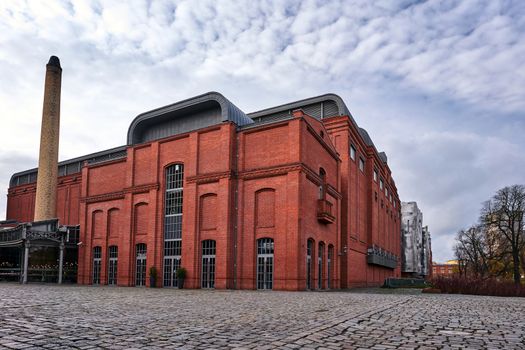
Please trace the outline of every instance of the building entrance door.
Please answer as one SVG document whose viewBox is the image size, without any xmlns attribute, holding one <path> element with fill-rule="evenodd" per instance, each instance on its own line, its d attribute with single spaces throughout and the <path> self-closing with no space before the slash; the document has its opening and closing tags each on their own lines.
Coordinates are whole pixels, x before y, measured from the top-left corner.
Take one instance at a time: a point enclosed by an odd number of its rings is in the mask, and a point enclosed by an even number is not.
<svg viewBox="0 0 525 350">
<path fill-rule="evenodd" d="M 146 284 L 146 245 L 144 244 L 137 244 L 136 251 L 136 277 L 135 286 L 145 286 Z"/>
<path fill-rule="evenodd" d="M 100 284 L 101 268 L 101 247 L 95 247 L 93 250 L 93 268 L 92 283 L 95 284 Z"/>
<path fill-rule="evenodd" d="M 307 280 L 307 284 L 306 288 L 310 290 L 311 288 L 312 290 L 312 257 L 313 245 L 313 241 L 309 239 L 307 242 L 307 257 L 306 262 L 307 274 L 306 278 Z"/>
<path fill-rule="evenodd" d="M 118 253 L 118 247 L 114 246 L 110 246 L 109 249 L 108 273 L 108 285 L 116 285 L 117 283 Z"/>
<path fill-rule="evenodd" d="M 274 244 L 273 239 L 268 238 L 258 239 L 257 273 L 257 289 L 261 289 L 264 290 L 273 288 L 273 278 L 274 256 Z"/>
<path fill-rule="evenodd" d="M 216 240 L 206 240 L 202 242 L 202 265 L 201 284 L 201 288 L 214 288 L 215 278 L 215 268 L 216 246 Z"/>
<path fill-rule="evenodd" d="M 164 257 L 164 277 L 163 275 L 164 282 L 164 287 L 178 287 L 178 280 L 176 276 L 176 271 L 180 268 L 181 260 L 180 256 L 170 257 Z"/>
</svg>

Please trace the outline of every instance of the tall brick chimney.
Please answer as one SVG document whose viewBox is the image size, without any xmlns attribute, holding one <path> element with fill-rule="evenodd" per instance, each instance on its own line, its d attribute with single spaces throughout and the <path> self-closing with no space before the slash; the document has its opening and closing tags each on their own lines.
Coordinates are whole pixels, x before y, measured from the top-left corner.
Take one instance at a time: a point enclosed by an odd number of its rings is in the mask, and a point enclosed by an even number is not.
<svg viewBox="0 0 525 350">
<path fill-rule="evenodd" d="M 61 69 L 59 58 L 55 56 L 51 56 L 46 67 L 46 71 L 41 133 L 39 160 L 34 221 L 51 219 L 56 217 L 56 203 L 57 187 L 58 165 L 59 132 L 60 124 L 60 105 L 61 81 L 62 67 Z"/>
</svg>

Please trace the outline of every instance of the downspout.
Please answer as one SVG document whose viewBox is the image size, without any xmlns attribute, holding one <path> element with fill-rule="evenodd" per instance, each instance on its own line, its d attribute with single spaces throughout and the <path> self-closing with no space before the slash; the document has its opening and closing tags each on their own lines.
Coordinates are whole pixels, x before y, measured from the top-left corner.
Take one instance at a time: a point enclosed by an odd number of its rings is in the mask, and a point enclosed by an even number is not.
<svg viewBox="0 0 525 350">
<path fill-rule="evenodd" d="M 233 146 L 234 148 L 234 157 L 232 161 L 232 179 L 233 201 L 233 211 L 232 215 L 233 227 L 232 233 L 233 243 L 233 289 L 237 289 L 237 246 L 238 216 L 238 168 L 239 148 L 238 146 L 239 142 L 238 129 L 236 126 L 235 130 L 235 134 Z"/>
</svg>

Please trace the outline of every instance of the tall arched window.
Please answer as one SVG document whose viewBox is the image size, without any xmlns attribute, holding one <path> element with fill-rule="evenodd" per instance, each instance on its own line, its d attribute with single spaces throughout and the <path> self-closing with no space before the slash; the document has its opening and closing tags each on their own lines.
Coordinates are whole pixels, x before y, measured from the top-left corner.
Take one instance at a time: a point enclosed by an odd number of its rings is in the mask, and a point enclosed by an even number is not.
<svg viewBox="0 0 525 350">
<path fill-rule="evenodd" d="M 319 174 L 321 182 L 321 183 L 319 186 L 319 199 L 325 199 L 326 193 L 326 173 L 324 169 L 322 168 L 319 169 Z"/>
<path fill-rule="evenodd" d="M 272 289 L 273 287 L 274 256 L 274 243 L 273 239 L 269 238 L 262 238 L 257 240 L 257 289 Z"/>
<path fill-rule="evenodd" d="M 117 284 L 118 262 L 118 247 L 116 246 L 110 246 L 109 248 L 108 261 L 108 285 L 115 285 Z"/>
<path fill-rule="evenodd" d="M 135 286 L 145 286 L 146 282 L 146 260 L 147 248 L 146 244 L 141 243 L 136 245 L 136 271 Z"/>
<path fill-rule="evenodd" d="M 308 239 L 307 244 L 307 249 L 306 270 L 307 274 L 306 279 L 307 285 L 307 289 L 312 289 L 313 283 L 312 284 L 313 275 L 312 277 L 313 265 L 313 260 L 312 255 L 313 257 L 314 242 L 312 239 Z"/>
<path fill-rule="evenodd" d="M 333 267 L 333 259 L 334 249 L 333 245 L 329 245 L 328 247 L 327 262 L 327 287 L 328 289 L 332 288 L 332 279 L 333 271 L 332 273 Z"/>
<path fill-rule="evenodd" d="M 93 264 L 92 279 L 92 283 L 97 285 L 100 284 L 101 268 L 101 248 L 102 247 L 98 246 L 93 248 Z"/>
<path fill-rule="evenodd" d="M 324 247 L 324 243 L 320 242 L 319 244 L 318 253 L 318 289 L 322 289 L 323 287 L 323 276 L 324 278 L 323 269 Z"/>
<path fill-rule="evenodd" d="M 175 164 L 166 168 L 165 174 L 166 178 L 165 203 L 164 226 L 164 252 L 163 285 L 167 287 L 175 287 L 178 285 L 176 275 L 176 271 L 180 266 L 181 262 L 182 240 L 182 225 L 183 203 L 183 192 L 184 166 L 181 164 Z"/>
<path fill-rule="evenodd" d="M 215 267 L 216 245 L 216 240 L 203 240 L 202 243 L 202 265 L 201 284 L 201 288 L 214 288 L 215 276 Z"/>
</svg>

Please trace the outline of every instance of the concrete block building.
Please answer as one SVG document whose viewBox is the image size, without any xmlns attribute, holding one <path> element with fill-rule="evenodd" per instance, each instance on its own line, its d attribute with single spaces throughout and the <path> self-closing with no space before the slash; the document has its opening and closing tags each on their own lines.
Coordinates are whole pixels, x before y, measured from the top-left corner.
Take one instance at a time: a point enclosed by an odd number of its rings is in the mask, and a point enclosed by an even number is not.
<svg viewBox="0 0 525 350">
<path fill-rule="evenodd" d="M 126 286 L 149 286 L 149 269 L 154 266 L 160 272 L 156 282 L 157 287 L 176 287 L 178 282 L 175 272 L 181 266 L 188 270 L 184 288 L 307 290 L 379 285 L 388 277 L 399 277 L 401 273 L 400 211 L 401 205 L 385 152 L 378 152 L 368 133 L 358 126 L 342 99 L 338 95 L 327 94 L 247 114 L 219 93 L 211 92 L 141 114 L 130 123 L 126 145 L 58 163 L 58 181 L 55 212 L 60 223 L 78 231 L 78 269 L 76 281 L 81 284 L 104 284 Z M 13 174 L 8 192 L 7 217 L 11 226 L 34 220 L 37 168 Z"/>
<path fill-rule="evenodd" d="M 423 227 L 423 215 L 416 202 L 402 202 L 401 207 L 402 225 L 401 223 L 402 241 L 402 275 L 405 277 L 428 277 L 432 272 L 431 266 L 432 258 L 430 232 L 427 226 Z"/>
</svg>

